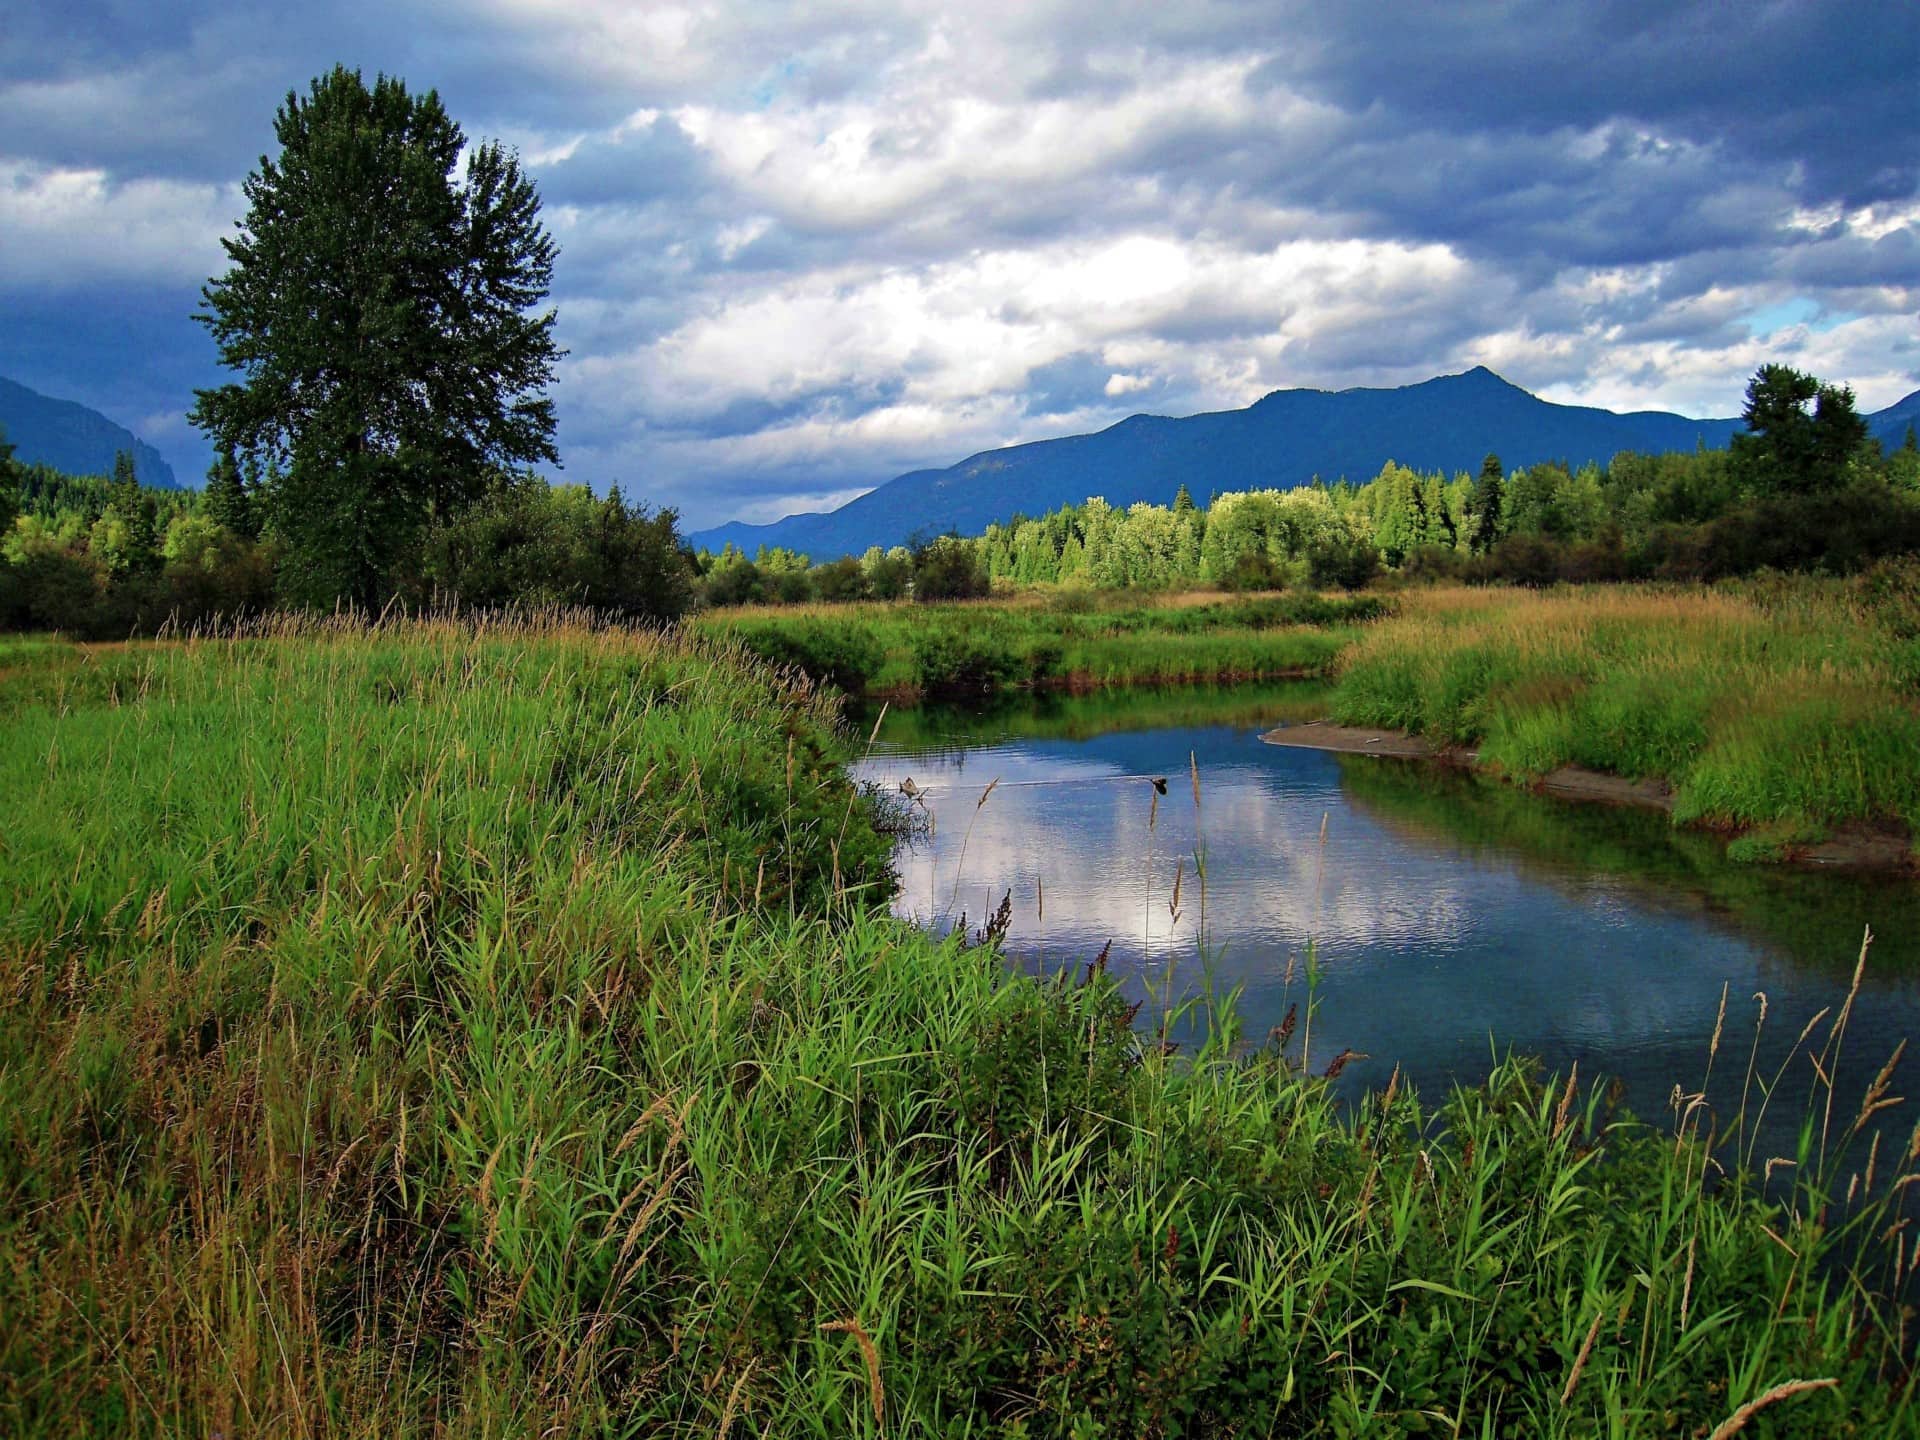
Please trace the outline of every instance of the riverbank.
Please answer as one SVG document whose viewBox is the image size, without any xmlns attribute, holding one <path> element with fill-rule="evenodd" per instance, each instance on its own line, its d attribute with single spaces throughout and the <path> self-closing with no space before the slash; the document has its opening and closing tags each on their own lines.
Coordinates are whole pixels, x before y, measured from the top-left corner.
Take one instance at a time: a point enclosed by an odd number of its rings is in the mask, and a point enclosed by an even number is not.
<svg viewBox="0 0 1920 1440">
<path fill-rule="evenodd" d="M 1668 806 L 1678 824 L 1698 825 L 1732 836 L 1732 852 L 1745 858 L 1848 858 L 1911 866 L 1920 799 L 1920 568 L 1886 568 L 1852 580 L 1788 579 L 1726 587 L 1594 587 L 1543 592 L 1455 587 L 1403 592 L 1393 617 L 1365 630 L 1339 659 L 1328 715 L 1341 725 L 1417 736 L 1438 751 L 1472 752 L 1475 764 L 1523 784 Z"/>
<path fill-rule="evenodd" d="M 1920 874 L 1912 833 L 1896 823 L 1850 822 L 1827 834 L 1784 840 L 1777 835 L 1761 834 L 1761 850 L 1744 858 L 1812 866 Z M 1261 734 L 1264 742 L 1284 747 L 1394 759 L 1435 761 L 1499 775 L 1480 763 L 1478 750 L 1460 746 L 1438 747 L 1421 736 L 1401 732 L 1339 725 L 1323 720 L 1307 720 L 1277 727 Z M 1525 781 L 1525 787 L 1545 796 L 1567 801 L 1626 806 L 1672 815 L 1675 808 L 1675 794 L 1662 779 L 1637 779 L 1575 766 L 1561 766 Z M 1732 849 L 1753 832 L 1719 832 Z"/>
<path fill-rule="evenodd" d="M 841 768 L 849 743 L 814 689 L 700 639 L 546 621 L 361 625 L 283 620 L 239 636 L 152 647 L 15 676 L 0 723 L 0 1113 L 0 1430 L 23 1436 L 130 1433 L 928 1435 L 995 1429 L 1041 1435 L 1290 1432 L 1313 1436 L 1513 1425 L 1542 1437 L 1708 1431 L 1752 1403 L 1784 1433 L 1914 1434 L 1903 1349 L 1871 1249 L 1906 1186 L 1845 1224 L 1820 1222 L 1859 1159 L 1845 1145 L 1785 1176 L 1768 1203 L 1739 1177 L 1706 1185 L 1707 1116 L 1688 1111 L 1683 1141 L 1610 1112 L 1601 1093 L 1505 1063 L 1483 1087 L 1428 1104 L 1392 1080 L 1362 1106 L 1338 1108 L 1289 1037 L 1241 1037 L 1229 1007 L 1194 1020 L 1203 1048 L 1163 1053 L 1089 955 L 1058 981 L 1013 973 L 991 943 L 940 940 L 884 916 L 887 848 Z M 1828 1066 L 1844 1038 L 1846 1008 L 1826 1031 Z"/>
</svg>

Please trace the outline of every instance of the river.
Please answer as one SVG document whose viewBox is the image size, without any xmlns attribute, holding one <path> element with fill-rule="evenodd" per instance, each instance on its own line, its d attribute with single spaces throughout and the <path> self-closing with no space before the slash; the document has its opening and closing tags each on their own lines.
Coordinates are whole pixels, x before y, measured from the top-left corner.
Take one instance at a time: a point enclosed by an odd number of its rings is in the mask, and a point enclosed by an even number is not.
<svg viewBox="0 0 1920 1440">
<path fill-rule="evenodd" d="M 1110 944 L 1109 967 L 1143 1003 L 1142 1027 L 1168 1003 L 1235 992 L 1244 1042 L 1260 1043 L 1294 1011 L 1292 1051 L 1316 1072 L 1345 1049 L 1365 1056 L 1341 1067 L 1344 1093 L 1383 1086 L 1394 1066 L 1428 1098 L 1483 1077 L 1496 1053 L 1515 1051 L 1615 1086 L 1642 1118 L 1662 1120 L 1674 1088 L 1701 1090 L 1717 1026 L 1722 1035 L 1709 1090 L 1723 1125 L 1760 1099 L 1747 1071 L 1768 1079 L 1785 1064 L 1764 1144 L 1786 1147 L 1817 1076 L 1793 1042 L 1811 1016 L 1844 1000 L 1868 925 L 1875 936 L 1845 1034 L 1837 1110 L 1852 1102 L 1902 1038 L 1920 1029 L 1920 888 L 1909 879 L 1733 865 L 1715 838 L 1673 829 L 1664 815 L 1549 799 L 1430 764 L 1271 746 L 1258 738 L 1275 721 L 1316 713 L 1324 693 L 1309 686 L 1020 702 L 985 713 L 932 708 L 888 713 L 857 773 L 897 797 L 909 780 L 923 824 L 899 845 L 896 913 L 939 928 L 976 927 L 1010 896 L 1006 953 L 1031 970 L 1080 967 Z M 1191 1043 L 1205 1023 L 1204 1008 L 1179 1016 L 1175 1030 Z M 1903 1142 L 1913 1120 L 1896 1107 L 1886 1118 Z"/>
</svg>

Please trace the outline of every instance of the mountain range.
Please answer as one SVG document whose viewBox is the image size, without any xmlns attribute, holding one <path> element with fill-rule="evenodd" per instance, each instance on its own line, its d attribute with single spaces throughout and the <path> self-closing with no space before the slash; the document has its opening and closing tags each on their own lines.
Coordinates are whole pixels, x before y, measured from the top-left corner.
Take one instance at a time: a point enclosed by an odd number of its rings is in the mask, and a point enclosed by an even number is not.
<svg viewBox="0 0 1920 1440">
<path fill-rule="evenodd" d="M 69 474 L 112 474 L 116 453 L 125 449 L 133 455 L 136 477 L 150 487 L 180 488 L 171 467 L 156 449 L 97 411 L 76 402 L 46 396 L 0 376 L 0 426 L 16 451 L 16 458 L 25 463 L 42 463 Z"/>
<path fill-rule="evenodd" d="M 1294 487 L 1315 478 L 1370 480 L 1389 459 L 1421 471 L 1477 473 L 1486 454 L 1497 453 L 1509 469 L 1549 460 L 1605 463 L 1622 450 L 1655 453 L 1724 445 L 1745 426 L 1739 418 L 1697 419 L 1660 411 L 1623 413 L 1545 401 L 1482 366 L 1392 389 L 1289 389 L 1272 392 L 1244 409 L 1173 418 L 1138 414 L 1096 433 L 1040 441 L 979 453 L 949 468 L 909 471 L 833 511 L 796 514 L 763 526 L 734 522 L 688 536 L 691 543 L 717 551 L 730 542 L 750 554 L 764 544 L 807 553 L 816 563 L 949 530 L 972 535 L 1017 513 L 1036 515 L 1098 495 L 1117 507 L 1141 501 L 1170 504 L 1182 483 L 1201 504 L 1220 491 Z M 1898 444 L 1920 411 L 1920 391 L 1866 418 L 1882 443 Z"/>
</svg>

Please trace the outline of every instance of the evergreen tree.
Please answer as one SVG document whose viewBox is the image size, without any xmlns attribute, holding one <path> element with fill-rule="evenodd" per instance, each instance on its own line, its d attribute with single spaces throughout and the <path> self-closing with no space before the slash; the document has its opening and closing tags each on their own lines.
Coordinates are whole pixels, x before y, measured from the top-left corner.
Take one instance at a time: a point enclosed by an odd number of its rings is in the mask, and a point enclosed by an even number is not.
<svg viewBox="0 0 1920 1440">
<path fill-rule="evenodd" d="M 1504 470 L 1498 455 L 1490 453 L 1485 458 L 1468 500 L 1469 546 L 1473 554 L 1486 554 L 1498 540 L 1504 523 L 1505 495 Z"/>
<path fill-rule="evenodd" d="M 138 482 L 133 457 L 127 450 L 116 452 L 109 497 L 103 518 L 114 526 L 109 563 L 115 571 L 142 572 L 157 569 L 161 561 L 156 505 L 152 497 L 144 492 Z"/>
<path fill-rule="evenodd" d="M 369 89 L 358 73 L 339 67 L 314 82 L 306 98 L 290 92 L 275 119 L 278 159 L 263 158 L 244 186 L 249 206 L 237 236 L 223 241 L 231 267 L 203 289 L 202 321 L 241 380 L 199 393 L 191 419 L 224 450 L 285 465 L 272 489 L 274 524 L 288 545 L 287 576 L 294 597 L 313 602 L 380 600 L 431 518 L 455 512 L 486 493 L 489 476 L 517 462 L 555 461 L 552 402 L 542 396 L 558 357 L 552 312 L 529 314 L 548 294 L 555 249 L 538 220 L 538 193 L 513 156 L 491 141 L 472 147 L 433 91 L 415 97 L 397 78 L 380 76 Z M 464 151 L 464 177 L 453 178 Z"/>
<path fill-rule="evenodd" d="M 1186 484 L 1182 483 L 1179 487 L 1173 505 L 1173 512 L 1177 515 L 1190 513 L 1197 509 Z"/>
<path fill-rule="evenodd" d="M 14 459 L 15 447 L 7 438 L 4 426 L 0 426 L 0 537 L 12 529 L 20 508 L 19 481 L 18 468 Z"/>
<path fill-rule="evenodd" d="M 215 522 L 234 535 L 249 540 L 257 539 L 260 531 L 254 498 L 230 449 L 226 449 L 208 470 L 205 497 L 206 512 Z"/>
</svg>

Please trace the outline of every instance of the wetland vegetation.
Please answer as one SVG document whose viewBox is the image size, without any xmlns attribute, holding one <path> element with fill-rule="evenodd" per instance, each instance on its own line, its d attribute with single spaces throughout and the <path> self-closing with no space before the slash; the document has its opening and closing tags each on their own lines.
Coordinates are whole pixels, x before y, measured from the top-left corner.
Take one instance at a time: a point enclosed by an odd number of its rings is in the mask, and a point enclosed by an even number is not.
<svg viewBox="0 0 1920 1440">
<path fill-rule="evenodd" d="M 1862 1105 L 1813 1114 L 1805 1151 L 1769 1192 L 1720 1144 L 1738 1118 L 1686 1109 L 1680 1136 L 1616 1113 L 1586 1080 L 1503 1063 L 1483 1085 L 1427 1096 L 1391 1079 L 1353 1106 L 1299 1064 L 1301 1036 L 1244 1034 L 1229 1003 L 1186 1014 L 1199 1038 L 1167 1054 L 1093 955 L 1051 980 L 1008 969 L 992 935 L 938 937 L 886 916 L 886 852 L 840 765 L 850 743 L 813 687 L 714 641 L 556 619 L 294 623 L 34 665 L 9 679 L 0 774 L 10 813 L 0 860 L 0 981 L 4 981 L 0 1409 L 9 1433 L 616 1434 L 1688 1433 L 1739 1422 L 1747 1435 L 1911 1433 L 1907 1327 L 1890 1288 L 1911 1247 L 1898 1225 L 1912 1148 L 1851 1145 Z M 1804 1038 L 1831 1076 L 1847 1038 L 1851 998 Z M 1853 1175 L 1874 1171 L 1871 1205 L 1841 1209 Z M 1743 1066 L 1732 1030 L 1702 1065 Z"/>
</svg>

